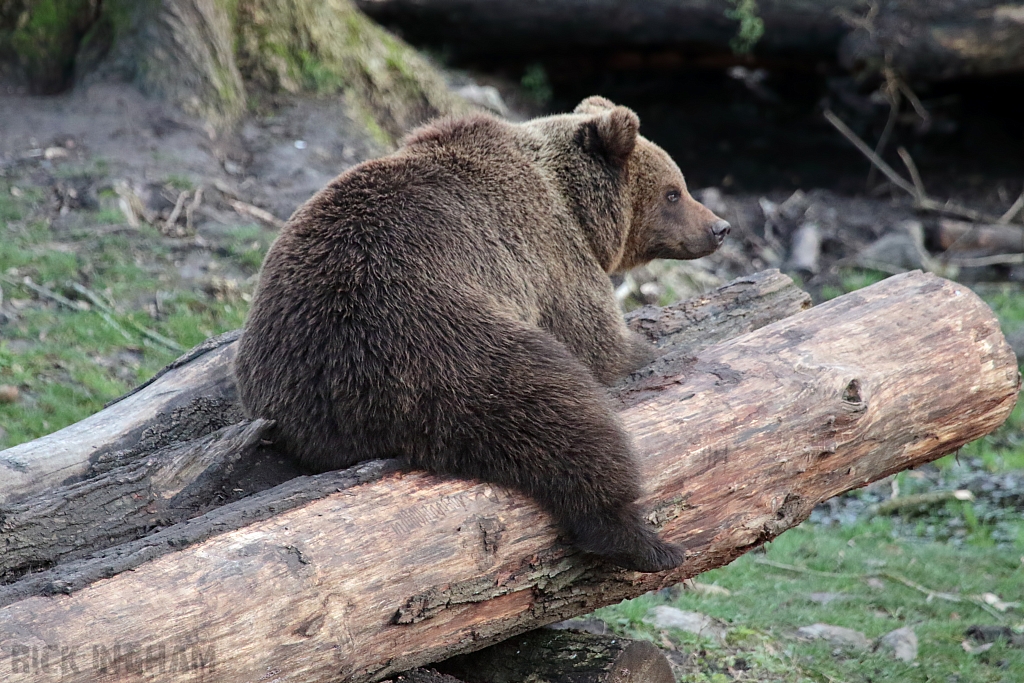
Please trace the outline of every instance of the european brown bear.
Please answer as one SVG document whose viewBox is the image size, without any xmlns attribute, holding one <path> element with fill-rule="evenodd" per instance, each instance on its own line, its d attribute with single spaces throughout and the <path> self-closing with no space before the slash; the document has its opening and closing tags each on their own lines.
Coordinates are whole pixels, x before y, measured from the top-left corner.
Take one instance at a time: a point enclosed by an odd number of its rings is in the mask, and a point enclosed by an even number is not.
<svg viewBox="0 0 1024 683">
<path fill-rule="evenodd" d="M 317 471 L 345 468 L 361 460 L 396 457 L 424 470 L 490 482 L 528 494 L 551 514 L 574 545 L 628 569 L 659 572 L 679 565 L 684 550 L 660 540 L 643 520 L 635 502 L 642 490 L 629 439 L 620 427 L 602 388 L 654 358 L 653 347 L 626 329 L 607 276 L 659 258 L 691 259 L 713 253 L 729 231 L 729 225 L 689 196 L 682 173 L 664 150 L 640 136 L 636 113 L 593 96 L 569 113 L 514 124 L 484 115 L 436 121 L 413 132 L 396 153 L 349 168 L 296 211 L 266 255 L 235 366 L 242 404 L 249 415 L 275 420 L 277 445 Z"/>
</svg>

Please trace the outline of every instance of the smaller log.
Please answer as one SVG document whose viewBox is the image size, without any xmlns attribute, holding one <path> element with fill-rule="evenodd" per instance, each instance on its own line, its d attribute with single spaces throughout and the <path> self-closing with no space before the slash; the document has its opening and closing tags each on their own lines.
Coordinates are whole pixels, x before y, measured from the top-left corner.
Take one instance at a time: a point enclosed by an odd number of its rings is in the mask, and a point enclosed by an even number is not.
<svg viewBox="0 0 1024 683">
<path fill-rule="evenodd" d="M 29 571 L 53 565 L 62 560 L 78 557 L 98 549 L 140 538 L 154 528 L 174 524 L 198 515 L 224 502 L 224 495 L 217 495 L 238 462 L 248 466 L 254 452 L 271 426 L 271 422 L 258 419 L 237 424 L 196 440 L 163 448 L 147 458 L 136 460 L 90 479 L 47 491 L 28 502 L 0 509 L 0 546 L 5 549 L 0 559 L 0 582 L 6 583 Z"/>
<path fill-rule="evenodd" d="M 938 250 L 953 252 L 969 252 L 991 254 L 1020 253 L 1024 252 L 1024 228 L 1008 225 L 990 224 L 979 224 L 947 219 L 941 219 L 934 234 L 934 241 Z"/>
<path fill-rule="evenodd" d="M 664 654 L 652 643 L 613 636 L 561 630 L 540 629 L 505 641 L 474 653 L 453 658 L 437 665 L 439 670 L 453 675 L 467 683 L 519 683 L 524 680 L 539 683 L 674 683 L 674 677 L 669 663 Z"/>
<path fill-rule="evenodd" d="M 243 419 L 230 366 L 235 348 L 232 343 L 222 343 L 227 334 L 209 341 L 220 344 L 210 350 L 205 343 L 199 347 L 204 351 L 186 354 L 187 361 L 174 363 L 161 373 L 159 379 L 115 402 L 107 408 L 83 420 L 44 437 L 0 451 L 0 506 L 22 501 L 44 490 L 85 478 L 98 460 L 121 451 L 146 453 L 169 444 L 200 437 Z M 121 453 L 121 460 L 126 459 L 129 453 Z"/>
<path fill-rule="evenodd" d="M 811 307 L 811 297 L 794 284 L 793 280 L 776 269 L 772 269 L 736 279 L 711 292 L 666 307 L 646 306 L 626 314 L 627 325 L 634 331 L 644 336 L 660 348 L 672 347 L 674 351 L 695 354 L 713 345 L 755 330 Z"/>
</svg>

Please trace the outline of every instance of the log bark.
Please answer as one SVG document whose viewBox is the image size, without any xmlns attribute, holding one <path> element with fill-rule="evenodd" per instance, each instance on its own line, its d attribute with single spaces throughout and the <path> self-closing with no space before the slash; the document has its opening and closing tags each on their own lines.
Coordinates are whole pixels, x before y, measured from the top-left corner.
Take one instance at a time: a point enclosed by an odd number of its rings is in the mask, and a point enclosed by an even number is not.
<svg viewBox="0 0 1024 683">
<path fill-rule="evenodd" d="M 859 0 L 840 0 L 825 3 L 814 0 L 759 0 L 756 13 L 763 21 L 765 31 L 753 51 L 764 57 L 838 60 L 851 69 L 879 69 L 887 63 L 912 79 L 938 80 L 968 75 L 1005 73 L 1024 70 L 1024 9 L 998 0 L 952 0 L 940 3 L 929 0 L 884 0 L 871 4 L 875 11 Z M 548 0 L 539 3 L 516 0 L 356 0 L 358 6 L 374 19 L 398 28 L 413 41 L 445 44 L 453 50 L 474 56 L 533 55 L 591 49 L 612 50 L 679 51 L 685 56 L 727 55 L 740 24 L 728 14 L 736 5 L 728 0 Z"/>
<path fill-rule="evenodd" d="M 181 669 L 228 683 L 270 676 L 289 681 L 338 680 L 368 682 L 483 647 L 534 628 L 666 585 L 728 562 L 805 519 L 817 502 L 949 452 L 997 427 L 1013 409 L 1020 383 L 1016 362 L 989 308 L 963 286 L 925 274 L 900 275 L 690 356 L 669 352 L 616 391 L 622 419 L 637 444 L 647 493 L 643 502 L 663 536 L 688 547 L 688 559 L 678 570 L 650 575 L 615 570 L 560 543 L 545 514 L 523 497 L 485 485 L 410 472 L 392 472 L 175 551 L 69 595 L 25 598 L 0 609 L 0 652 L 24 681 L 48 681 L 59 657 L 78 655 L 79 666 L 62 671 L 64 681 L 123 680 L 179 681 Z"/>
<path fill-rule="evenodd" d="M 39 439 L 0 452 L 0 506 L 10 505 L 63 484 L 70 484 L 88 477 L 109 461 L 125 463 L 166 446 L 202 437 L 242 420 L 230 367 L 239 331 L 233 331 L 208 340 L 168 366 L 152 379 L 89 418 Z M 629 324 L 661 347 L 671 346 L 678 351 L 694 353 L 707 346 L 761 327 L 807 308 L 811 299 L 786 276 L 773 270 L 738 279 L 706 295 L 664 308 L 645 307 L 628 315 Z"/>
<path fill-rule="evenodd" d="M 255 452 L 272 423 L 263 420 L 241 422 L 198 439 L 161 448 L 154 454 L 80 482 L 50 490 L 26 503 L 6 507 L 0 520 L 0 547 L 5 548 L 0 560 L 0 583 L 6 583 L 23 574 L 145 536 L 148 532 L 186 520 L 220 505 L 232 497 L 231 489 L 225 485 L 236 466 L 249 467 L 255 458 Z"/>
<path fill-rule="evenodd" d="M 538 629 L 471 654 L 452 658 L 438 665 L 439 670 L 468 683 L 519 683 L 524 680 L 533 683 L 674 683 L 675 678 L 664 654 L 652 643 L 607 635 Z"/>
</svg>

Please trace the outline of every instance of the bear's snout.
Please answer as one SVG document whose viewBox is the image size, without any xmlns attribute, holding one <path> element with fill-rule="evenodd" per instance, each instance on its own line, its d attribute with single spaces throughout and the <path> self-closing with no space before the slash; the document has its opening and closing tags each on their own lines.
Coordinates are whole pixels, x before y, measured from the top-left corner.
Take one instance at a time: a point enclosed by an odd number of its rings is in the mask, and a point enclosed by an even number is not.
<svg viewBox="0 0 1024 683">
<path fill-rule="evenodd" d="M 711 231 L 719 246 L 722 244 L 726 236 L 730 233 L 731 227 L 730 223 L 724 219 L 720 219 L 711 226 Z"/>
</svg>

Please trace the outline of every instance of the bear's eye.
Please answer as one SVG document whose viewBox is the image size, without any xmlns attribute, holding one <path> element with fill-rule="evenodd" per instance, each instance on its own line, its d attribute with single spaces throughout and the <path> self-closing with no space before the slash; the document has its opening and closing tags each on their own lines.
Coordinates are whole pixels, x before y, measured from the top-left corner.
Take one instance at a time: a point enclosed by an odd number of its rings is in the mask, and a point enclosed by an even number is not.
<svg viewBox="0 0 1024 683">
<path fill-rule="evenodd" d="M 670 202 L 676 202 L 680 200 L 681 194 L 678 190 L 671 190 L 666 193 L 666 199 Z"/>
</svg>

